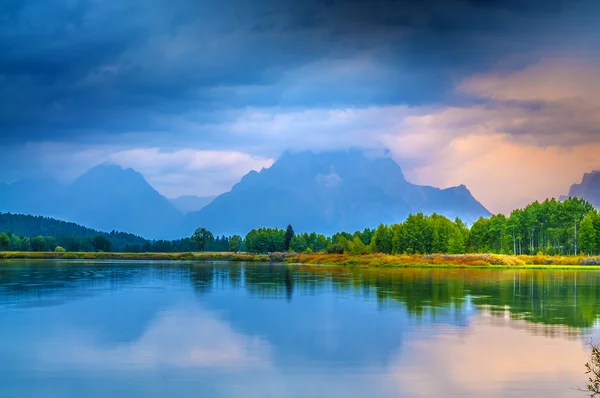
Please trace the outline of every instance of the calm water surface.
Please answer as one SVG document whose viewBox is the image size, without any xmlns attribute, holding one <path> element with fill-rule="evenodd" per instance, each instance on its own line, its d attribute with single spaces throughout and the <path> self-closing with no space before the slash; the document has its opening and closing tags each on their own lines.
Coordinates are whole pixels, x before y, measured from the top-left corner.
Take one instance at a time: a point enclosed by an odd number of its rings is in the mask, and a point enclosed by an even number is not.
<svg viewBox="0 0 600 398">
<path fill-rule="evenodd" d="M 600 339 L 597 322 L 600 311 L 600 272 L 430 269 L 369 270 L 246 264 L 183 264 L 152 262 L 108 262 L 0 261 L 0 397 L 318 397 L 586 397 L 575 389 L 585 383 L 584 366 L 588 356 L 587 339 Z"/>
</svg>

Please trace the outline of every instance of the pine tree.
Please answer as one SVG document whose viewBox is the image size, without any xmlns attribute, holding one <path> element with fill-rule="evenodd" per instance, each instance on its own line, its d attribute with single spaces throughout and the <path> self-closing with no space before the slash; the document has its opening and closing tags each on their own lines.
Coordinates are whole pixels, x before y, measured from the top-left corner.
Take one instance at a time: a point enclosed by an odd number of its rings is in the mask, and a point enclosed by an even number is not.
<svg viewBox="0 0 600 398">
<path fill-rule="evenodd" d="M 295 233 L 292 226 L 291 225 L 287 225 L 289 226 L 287 227 L 284 239 L 284 248 L 286 252 L 290 249 L 291 242 L 293 238 L 295 235 Z"/>
</svg>

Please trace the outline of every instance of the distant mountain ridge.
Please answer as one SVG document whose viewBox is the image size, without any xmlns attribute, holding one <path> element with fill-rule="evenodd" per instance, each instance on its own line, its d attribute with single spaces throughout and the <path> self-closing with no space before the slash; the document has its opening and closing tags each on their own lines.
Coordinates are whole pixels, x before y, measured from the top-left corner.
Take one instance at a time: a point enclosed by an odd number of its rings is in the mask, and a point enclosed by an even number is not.
<svg viewBox="0 0 600 398">
<path fill-rule="evenodd" d="M 198 211 L 213 201 L 217 196 L 203 196 L 203 197 L 192 195 L 184 195 L 176 198 L 169 199 L 173 206 L 183 214 L 186 214 L 191 212 Z"/>
<path fill-rule="evenodd" d="M 45 216 L 76 223 L 94 229 L 104 231 L 118 230 L 131 233 L 152 239 L 170 238 L 179 236 L 182 219 L 181 213 L 163 196 L 150 186 L 140 173 L 132 169 L 124 169 L 119 166 L 110 164 L 102 164 L 90 169 L 69 185 L 63 185 L 49 181 L 21 182 L 5 185 L 0 190 L 0 212 L 9 212 Z"/>
<path fill-rule="evenodd" d="M 600 170 L 594 170 L 589 173 L 585 173 L 581 183 L 572 185 L 567 196 L 561 196 L 560 200 L 566 199 L 566 197 L 577 197 L 586 200 L 592 204 L 596 209 L 600 209 Z"/>
<path fill-rule="evenodd" d="M 328 234 L 338 231 L 350 231 L 376 226 L 380 223 L 393 223 L 403 221 L 409 213 L 421 212 L 428 213 L 436 212 L 453 218 L 458 216 L 469 222 L 491 214 L 472 195 L 464 185 L 445 189 L 414 185 L 405 180 L 401 167 L 389 156 L 374 156 L 359 150 L 314 153 L 309 151 L 297 152 L 286 151 L 270 168 L 248 173 L 230 191 L 219 196 L 211 203 L 199 211 L 188 215 L 185 221 L 188 230 L 194 225 L 202 225 L 219 233 L 241 233 L 260 226 L 284 228 L 290 222 L 297 231 L 315 231 Z"/>
<path fill-rule="evenodd" d="M 0 212 L 7 212 L 40 215 L 77 223 L 101 231 L 119 230 L 141 236 L 148 239 L 173 239 L 190 236 L 196 227 L 202 226 L 217 234 L 245 234 L 253 228 L 266 227 L 284 228 L 291 223 L 298 232 L 314 231 L 329 234 L 339 231 L 349 231 L 404 221 L 408 214 L 418 212 L 442 214 L 450 218 L 459 217 L 468 222 L 490 215 L 489 211 L 476 200 L 464 185 L 443 189 L 412 184 L 406 180 L 400 166 L 388 156 L 375 156 L 360 149 L 319 153 L 286 151 L 271 167 L 246 174 L 231 190 L 215 198 L 186 197 L 170 200 L 155 190 L 139 172 L 114 165 L 102 164 L 90 169 L 72 183 L 65 186 L 51 181 L 23 182 L 0 186 Z M 201 210 L 186 213 L 185 206 L 190 210 L 195 206 Z"/>
</svg>

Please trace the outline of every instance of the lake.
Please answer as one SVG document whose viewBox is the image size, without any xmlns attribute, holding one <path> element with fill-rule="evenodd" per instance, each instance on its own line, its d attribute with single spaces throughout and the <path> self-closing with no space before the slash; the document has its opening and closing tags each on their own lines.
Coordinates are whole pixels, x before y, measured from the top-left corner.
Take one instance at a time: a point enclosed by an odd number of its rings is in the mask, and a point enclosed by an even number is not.
<svg viewBox="0 0 600 398">
<path fill-rule="evenodd" d="M 529 270 L 444 269 L 362 269 L 261 264 L 80 261 L 0 261 L 0 397 L 174 397 L 586 397 L 575 389 L 584 385 L 589 338 L 599 340 L 600 272 Z"/>
</svg>

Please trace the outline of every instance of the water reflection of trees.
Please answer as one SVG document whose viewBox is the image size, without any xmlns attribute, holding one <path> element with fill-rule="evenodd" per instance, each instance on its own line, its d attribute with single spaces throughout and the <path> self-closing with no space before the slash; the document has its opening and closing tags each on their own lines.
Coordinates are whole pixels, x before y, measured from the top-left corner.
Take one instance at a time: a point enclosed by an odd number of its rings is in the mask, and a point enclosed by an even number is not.
<svg viewBox="0 0 600 398">
<path fill-rule="evenodd" d="M 476 307 L 486 308 L 493 316 L 504 316 L 508 313 L 511 318 L 548 325 L 563 325 L 580 328 L 591 327 L 600 314 L 600 272 L 529 270 L 433 269 L 410 268 L 397 270 L 321 267 L 292 267 L 280 265 L 264 267 L 250 266 L 245 269 L 245 285 L 250 293 L 265 296 L 290 298 L 295 291 L 307 293 L 327 289 L 344 294 L 351 293 L 374 298 L 381 303 L 400 302 L 414 315 L 433 314 L 441 309 L 452 307 L 459 310 L 467 304 L 467 296 Z"/>
<path fill-rule="evenodd" d="M 308 266 L 290 266 L 279 264 L 241 264 L 224 263 L 202 264 L 136 264 L 132 263 L 103 265 L 82 263 L 56 262 L 26 262 L 0 267 L 0 300 L 4 303 L 28 302 L 32 305 L 42 305 L 57 298 L 83 296 L 99 289 L 118 289 L 151 280 L 171 280 L 179 284 L 189 284 L 200 294 L 208 294 L 217 289 L 243 289 L 251 296 L 291 300 L 297 295 L 309 295 L 326 291 L 342 295 L 351 294 L 377 300 L 383 306 L 397 303 L 404 306 L 413 316 L 434 315 L 451 307 L 455 312 L 461 312 L 470 304 L 495 316 L 524 320 L 528 323 L 586 328 L 592 326 L 600 315 L 600 272 L 529 270 L 439 269 L 372 269 Z"/>
</svg>

